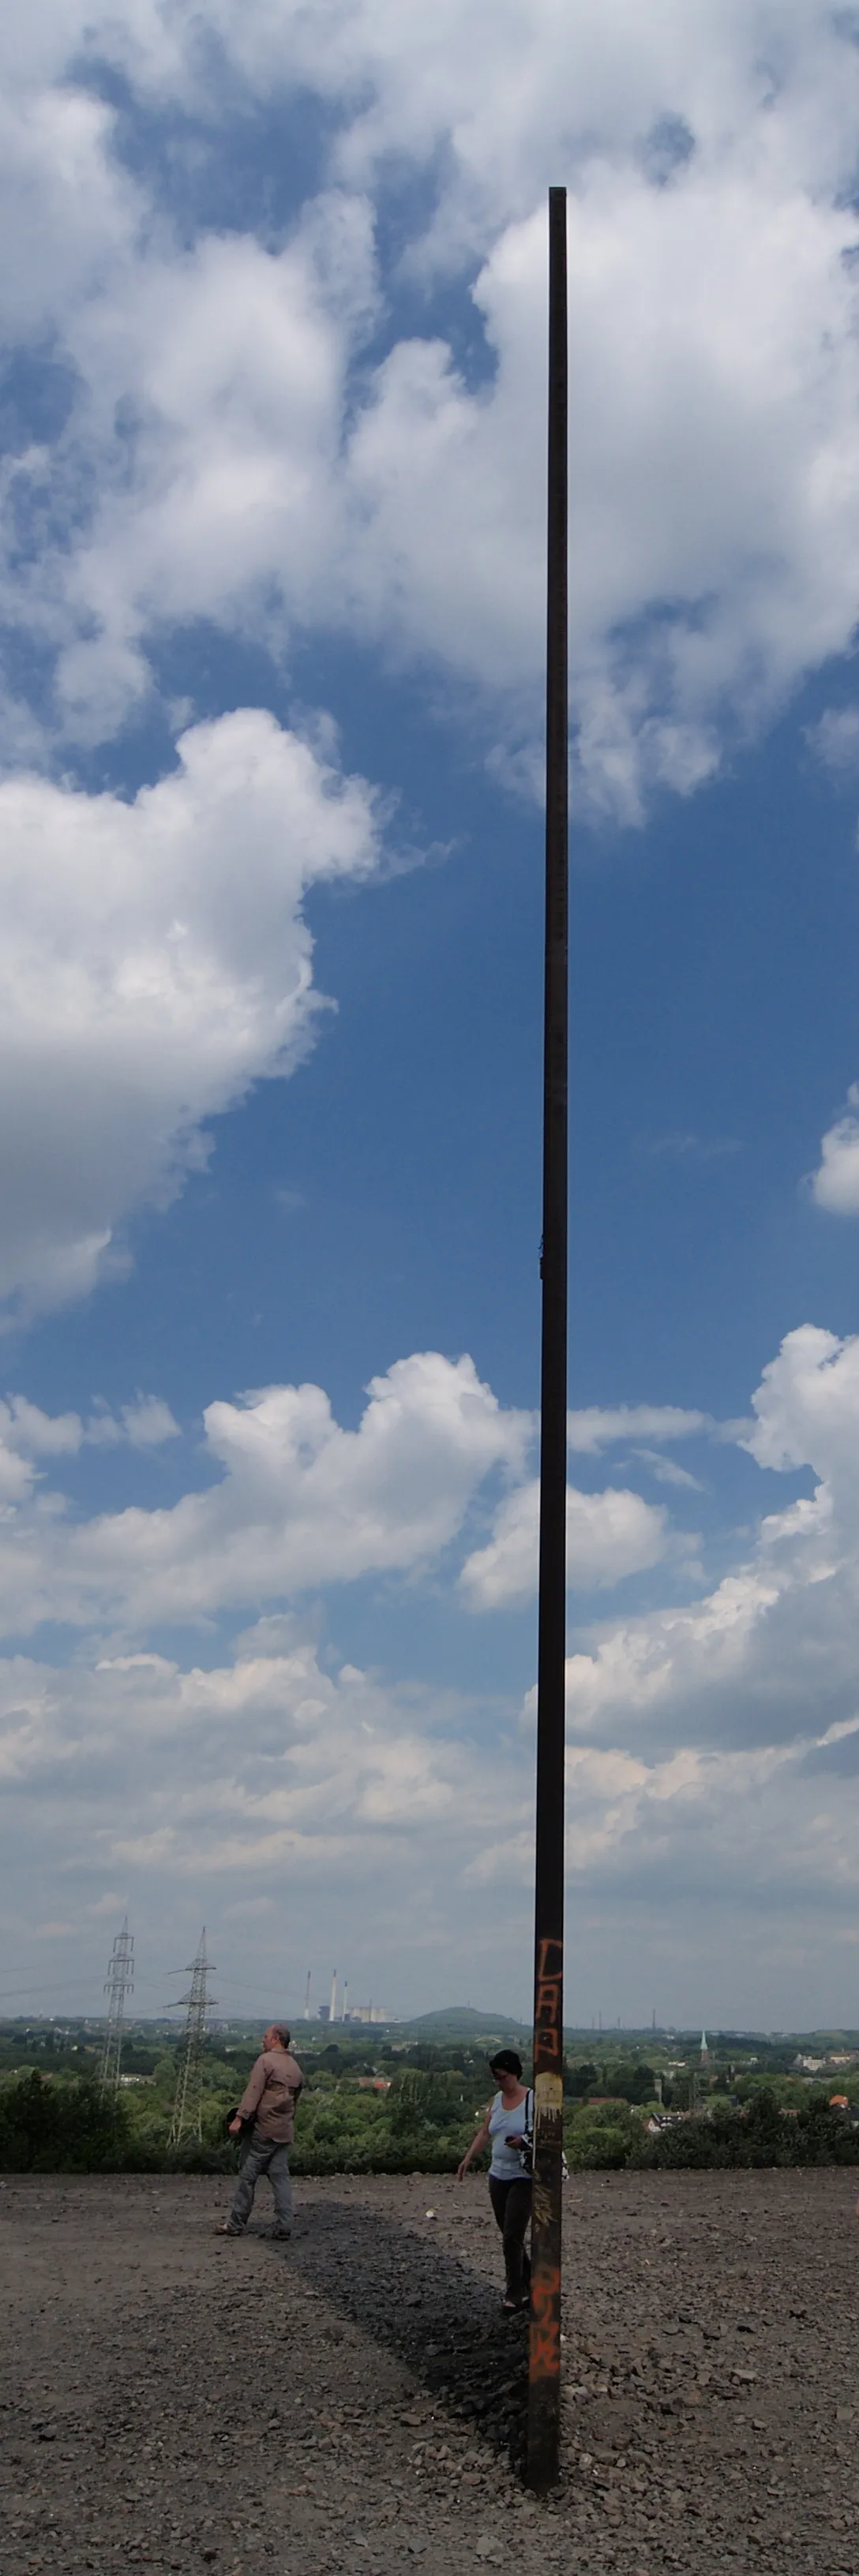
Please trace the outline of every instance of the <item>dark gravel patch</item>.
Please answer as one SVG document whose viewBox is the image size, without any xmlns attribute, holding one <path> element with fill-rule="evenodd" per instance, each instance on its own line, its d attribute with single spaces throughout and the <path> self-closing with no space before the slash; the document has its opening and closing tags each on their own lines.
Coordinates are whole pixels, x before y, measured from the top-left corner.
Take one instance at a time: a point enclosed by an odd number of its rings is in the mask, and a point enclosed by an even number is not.
<svg viewBox="0 0 859 2576">
<path fill-rule="evenodd" d="M 0 2188 L 4 2317 L 0 2351 L 0 2570 L 3 2576 L 211 2569 L 244 2576 L 275 2560 L 311 2576 L 356 2569 L 447 2576 L 497 2561 L 526 2576 L 557 2568 L 582 2576 L 688 2575 L 859 2576 L 856 2368 L 859 2240 L 850 2177 L 834 2171 L 576 2177 L 567 2194 L 564 2486 L 542 2506 L 524 2493 L 514 2468 L 521 2434 L 525 2335 L 500 2312 L 499 2248 L 482 2181 L 385 2177 L 299 2184 L 294 2242 L 284 2248 L 259 2231 L 236 2243 L 214 2237 L 225 2185 L 199 2178 L 10 2178 Z"/>
</svg>

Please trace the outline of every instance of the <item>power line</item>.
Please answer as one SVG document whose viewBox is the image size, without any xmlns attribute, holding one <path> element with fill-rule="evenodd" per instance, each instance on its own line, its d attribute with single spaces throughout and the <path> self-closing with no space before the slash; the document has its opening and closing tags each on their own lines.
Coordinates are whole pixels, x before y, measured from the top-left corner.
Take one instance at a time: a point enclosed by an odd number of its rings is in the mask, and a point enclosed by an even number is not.
<svg viewBox="0 0 859 2576">
<path fill-rule="evenodd" d="M 41 1993 L 67 1994 L 76 1990 L 87 1977 L 96 1973 L 93 1968 L 81 1971 L 75 1979 L 59 1985 L 53 1980 L 42 1983 L 27 1985 L 21 1988 L 0 1988 L 0 2001 Z M 188 1973 L 187 1965 L 173 1970 L 162 1970 L 158 1976 L 152 1974 L 137 1979 L 138 1985 L 148 1988 L 163 1981 L 164 1976 L 181 1976 Z M 229 1991 L 259 1995 L 259 1985 L 257 1981 L 253 1985 L 241 1980 L 229 1979 Z M 295 2005 L 301 2000 L 297 1990 L 283 1999 Z M 176 2009 L 175 2004 L 167 2008 Z"/>
<path fill-rule="evenodd" d="M 0 1989 L 0 2000 L 24 1998 L 30 1995 L 43 1993 L 66 1994 L 79 1990 L 83 1977 L 80 1975 L 66 1984 L 58 1986 L 53 1980 L 45 1984 L 32 1985 L 21 1988 Z M 95 1971 L 88 1971 L 81 1974 L 95 1974 Z"/>
</svg>

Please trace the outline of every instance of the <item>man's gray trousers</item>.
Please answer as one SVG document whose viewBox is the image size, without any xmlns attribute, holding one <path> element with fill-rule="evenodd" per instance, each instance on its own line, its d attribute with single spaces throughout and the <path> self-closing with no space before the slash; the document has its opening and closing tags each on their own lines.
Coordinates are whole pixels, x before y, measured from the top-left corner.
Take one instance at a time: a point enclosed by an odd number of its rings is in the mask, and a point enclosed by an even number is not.
<svg viewBox="0 0 859 2576">
<path fill-rule="evenodd" d="M 239 2170 L 233 2204 L 227 2224 L 228 2233 L 240 2233 L 245 2229 L 252 2209 L 257 2181 L 266 2173 L 273 2189 L 277 2235 L 289 2235 L 292 2223 L 292 2191 L 288 2147 L 260 2137 L 253 2131 L 242 2139 Z"/>
</svg>

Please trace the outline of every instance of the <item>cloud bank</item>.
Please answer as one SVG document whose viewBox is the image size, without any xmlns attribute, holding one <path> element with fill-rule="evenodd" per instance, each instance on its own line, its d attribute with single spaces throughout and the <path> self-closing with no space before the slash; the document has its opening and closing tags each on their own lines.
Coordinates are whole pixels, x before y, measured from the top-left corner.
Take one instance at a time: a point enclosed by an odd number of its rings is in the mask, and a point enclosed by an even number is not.
<svg viewBox="0 0 859 2576">
<path fill-rule="evenodd" d="M 520 1723 L 512 1694 L 457 1693 L 372 1673 L 320 1645 L 316 1618 L 279 1608 L 202 1664 L 165 1654 L 146 1639 L 188 1590 L 200 1611 L 278 1586 L 281 1598 L 386 1571 L 445 1592 L 455 1613 L 458 1568 L 468 1575 L 470 1515 L 482 1483 L 500 1473 L 520 1480 L 508 1501 L 531 1512 L 533 1486 L 521 1477 L 531 1424 L 501 1408 L 471 1366 L 417 1354 L 374 1382 L 359 1430 L 342 1432 L 319 1390 L 274 1390 L 246 1405 L 211 1407 L 207 1435 L 226 1472 L 220 1486 L 163 1514 L 119 1513 L 65 1532 L 49 1563 L 57 1615 L 80 1620 L 81 1651 L 68 1668 L 19 1653 L 0 1664 L 0 1760 L 13 1832 L 10 1891 L 25 1863 L 36 1886 L 35 1848 L 71 1898 L 82 1878 L 144 1911 L 179 1902 L 188 1918 L 238 1922 L 249 1898 L 277 1925 L 288 1902 L 308 1939 L 362 1941 L 377 1975 L 408 1905 L 421 1923 L 409 1980 L 454 1975 L 465 1937 L 477 1969 L 516 1979 L 527 1951 L 533 1782 L 532 1705 Z M 859 1718 L 854 1659 L 859 1580 L 859 1345 L 808 1326 L 787 1337 L 754 1396 L 748 1450 L 767 1475 L 812 1467 L 816 1488 L 763 1517 L 752 1549 L 713 1590 L 690 1603 L 612 1620 L 579 1640 L 568 1667 L 570 1875 L 588 1932 L 628 1961 L 629 1921 L 648 1922 L 648 1958 L 668 1957 L 683 1915 L 683 1963 L 672 1991 L 709 1974 L 739 1998 L 747 1991 L 750 1887 L 756 1892 L 755 1975 L 777 1974 L 787 1940 L 799 1975 L 826 1989 L 852 1936 Z M 4 1429 L 45 1459 L 71 1451 L 78 1432 L 9 1406 Z M 27 1565 L 28 1497 L 5 1491 L 0 1561 Z M 110 1606 L 136 1621 L 135 1641 L 99 1640 L 86 1621 Z M 504 1888 L 503 1925 L 489 1896 Z"/>
<path fill-rule="evenodd" d="M 688 793 L 718 767 L 725 745 L 764 720 L 805 673 L 850 643 L 859 581 L 854 159 L 859 57 L 847 21 L 817 4 L 660 6 L 531 10 L 514 0 L 488 26 L 484 0 L 443 7 L 425 24 L 384 0 L 328 1 L 312 14 L 288 0 L 219 1 L 202 26 L 134 0 L 120 15 L 71 2 L 0 38 L 4 106 L 0 222 L 15 245 L 0 269 L 0 323 L 7 351 L 0 611 L 10 646 L 0 716 L 3 893 L 13 928 L 3 986 L 0 1297 L 24 1314 L 82 1292 L 127 1255 L 123 1229 L 138 1208 L 165 1204 L 205 1150 L 205 1121 L 296 1060 L 312 1036 L 314 1004 L 302 896 L 320 877 L 373 872 L 379 828 L 371 787 L 339 776 L 334 748 L 280 732 L 260 709 L 191 724 L 200 629 L 255 647 L 280 698 L 295 649 L 335 636 L 427 675 L 432 701 L 471 725 L 497 777 L 538 793 L 542 653 L 546 183 L 566 177 L 570 195 L 571 338 L 575 392 L 573 697 L 580 792 L 595 812 L 637 823 L 655 786 Z M 169 717 L 177 661 L 189 679 L 178 770 L 125 802 L 75 792 L 65 768 L 154 711 Z M 843 1213 L 856 1205 L 853 1103 L 825 1141 L 813 1195 Z M 304 191 L 272 213 L 270 169 L 283 163 L 281 126 L 299 112 L 309 138 Z M 245 177 L 238 199 L 217 197 L 232 144 Z"/>
<path fill-rule="evenodd" d="M 812 0 L 549 6 L 444 0 L 429 16 L 382 0 L 213 0 L 205 19 L 134 0 L 121 12 L 51 0 L 1 33 L 0 324 L 6 349 L 0 610 L 10 647 L 0 709 L 4 949 L 0 1051 L 5 1318 L 59 1305 L 124 1261 L 134 1213 L 165 1204 L 207 1153 L 206 1122 L 300 1060 L 318 1023 L 304 901 L 310 887 L 378 867 L 381 809 L 368 782 L 344 777 L 324 721 L 310 741 L 254 708 L 194 721 L 200 632 L 253 649 L 281 706 L 298 651 L 331 637 L 425 679 L 433 709 L 456 707 L 499 779 L 537 793 L 542 614 L 545 186 L 568 181 L 575 406 L 573 697 L 580 805 L 634 826 L 657 788 L 688 795 L 853 633 L 859 569 L 855 155 L 859 55 L 851 19 Z M 164 1510 L 81 1515 L 53 1485 L 86 1445 L 179 1439 L 158 1396 L 53 1419 L 18 1397 L 0 1415 L 0 1614 L 8 1637 L 62 1620 L 80 1651 L 69 1672 L 29 1656 L 4 1666 L 5 1747 L 26 1849 L 73 1877 L 98 1850 L 114 1892 L 228 1878 L 276 1908 L 290 1871 L 306 1887 L 327 1857 L 388 1934 L 416 1889 L 434 1958 L 452 1958 L 451 1920 L 499 1946 L 479 1892 L 503 1874 L 528 1910 L 530 1747 L 515 1710 L 396 1687 L 267 1622 L 235 1653 L 202 1624 L 380 1579 L 433 1589 L 457 1616 L 528 1604 L 533 1592 L 537 1506 L 527 1418 L 502 1407 L 470 1362 L 422 1352 L 374 1379 L 358 1431 L 343 1431 L 320 1387 L 276 1387 L 207 1409 L 205 1486 Z M 856 1348 L 805 1326 L 766 1371 L 744 1439 L 764 1474 L 812 1472 L 816 1490 L 767 1515 L 720 1580 L 691 1602 L 669 1517 L 631 1489 L 636 1448 L 718 1434 L 705 1415 L 655 1405 L 592 1409 L 570 1421 L 579 1458 L 624 1441 L 623 1485 L 570 1493 L 570 1583 L 596 1588 L 658 1576 L 658 1605 L 578 1634 L 570 1661 L 571 1855 L 589 1902 L 759 1885 L 776 1912 L 802 1885 L 839 1938 L 849 1913 L 856 1700 Z M 155 717 L 180 733 L 176 767 L 128 801 L 75 784 L 94 748 Z M 812 1196 L 837 1215 L 859 1207 L 856 1097 L 824 1138 Z M 287 202 L 268 183 L 296 114 L 306 143 L 304 197 Z M 212 1672 L 160 1654 L 161 1630 L 193 1619 L 210 1638 Z M 824 718 L 816 748 L 843 775 L 855 755 L 855 719 Z M 218 178 L 234 143 L 243 178 L 227 199 Z"/>
<path fill-rule="evenodd" d="M 226 1610 L 300 1599 L 321 1587 L 382 1575 L 426 1576 L 467 1533 L 470 1515 L 499 1476 L 510 1489 L 489 1507 L 490 1535 L 484 1546 L 467 1548 L 458 1578 L 463 1599 L 475 1612 L 523 1605 L 536 1591 L 539 1488 L 527 1471 L 533 1444 L 533 1416 L 501 1405 L 467 1356 L 453 1363 L 438 1352 L 412 1354 L 372 1381 L 357 1431 L 343 1430 L 320 1386 L 273 1386 L 237 1402 L 214 1402 L 204 1412 L 204 1452 L 213 1480 L 206 1490 L 184 1494 L 169 1510 L 132 1509 L 74 1521 L 42 1489 L 43 1461 L 91 1442 L 154 1445 L 177 1431 L 169 1409 L 150 1396 L 115 1416 L 98 1410 L 86 1425 L 74 1414 L 51 1420 L 16 1396 L 0 1412 L 0 1470 L 11 1502 L 35 1497 L 36 1510 L 10 1528 L 5 1553 L 0 1532 L 0 1626 L 22 1637 L 46 1620 L 86 1626 L 95 1619 L 144 1638 L 155 1623 L 207 1622 Z M 585 1493 L 569 1489 L 568 1570 L 571 1590 L 609 1588 L 689 1545 L 672 1531 L 667 1511 L 624 1488 Z"/>
<path fill-rule="evenodd" d="M 8 463 L 10 543 L 1 577 L 6 618 L 53 669 L 53 719 L 72 741 L 110 733 L 152 685 L 160 639 L 200 617 L 287 651 L 290 633 L 343 631 L 467 684 L 488 744 L 503 707 L 503 772 L 530 779 L 541 662 L 545 193 L 549 178 L 569 183 L 575 413 L 573 677 L 580 773 L 594 807 L 636 822 L 653 785 L 688 792 L 717 768 L 724 740 L 765 719 L 804 673 L 850 642 L 859 570 L 853 173 L 859 61 L 847 18 L 806 0 L 788 10 L 707 2 L 692 17 L 674 0 L 605 12 L 592 0 L 535 13 L 516 0 L 488 25 L 484 0 L 439 9 L 426 25 L 388 5 L 236 7 L 224 0 L 201 28 L 150 11 L 47 10 L 38 40 L 16 38 L 6 61 L 6 211 L 17 241 L 0 292 L 8 340 L 42 370 L 42 390 Z M 273 106 L 319 119 L 316 181 L 274 229 L 263 181 L 240 219 L 212 220 L 212 172 L 232 120 L 259 121 L 259 170 L 266 168 Z M 138 118 L 191 120 L 200 191 L 187 173 L 179 218 L 158 162 L 127 146 Z M 104 103 L 103 64 L 121 69 L 129 101 L 123 117 Z M 6 711 L 9 740 L 34 720 L 13 692 Z M 444 297 L 463 298 L 464 327 L 452 338 Z M 397 223 L 388 222 L 393 155 L 398 173 Z"/>
</svg>

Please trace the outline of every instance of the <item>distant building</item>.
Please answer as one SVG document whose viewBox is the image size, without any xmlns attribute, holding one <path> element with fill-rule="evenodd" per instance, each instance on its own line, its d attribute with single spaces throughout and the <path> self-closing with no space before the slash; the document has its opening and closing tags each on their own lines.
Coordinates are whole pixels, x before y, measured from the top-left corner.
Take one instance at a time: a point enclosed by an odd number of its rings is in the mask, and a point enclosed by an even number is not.
<svg viewBox="0 0 859 2576">
<path fill-rule="evenodd" d="M 663 2111 L 649 2116 L 645 2124 L 646 2132 L 650 2134 L 656 2134 L 668 2128 L 701 2119 L 711 2121 L 713 2114 L 709 2107 L 703 2108 L 691 2107 L 686 2109 Z"/>
<path fill-rule="evenodd" d="M 702 2067 L 709 2066 L 710 2054 L 707 2041 L 706 2031 L 702 2029 L 700 2052 L 700 2063 Z"/>
</svg>

